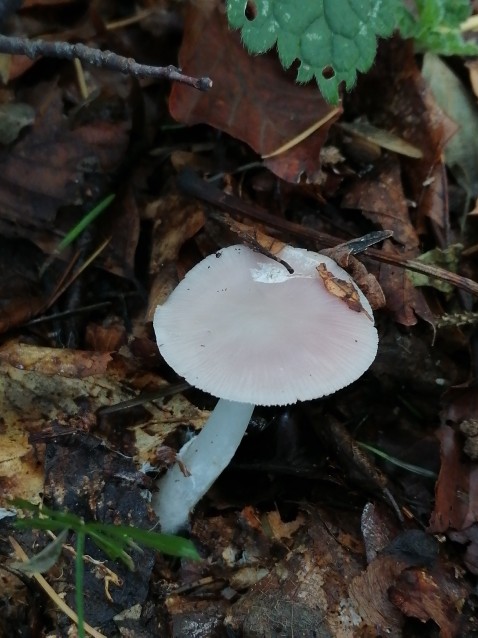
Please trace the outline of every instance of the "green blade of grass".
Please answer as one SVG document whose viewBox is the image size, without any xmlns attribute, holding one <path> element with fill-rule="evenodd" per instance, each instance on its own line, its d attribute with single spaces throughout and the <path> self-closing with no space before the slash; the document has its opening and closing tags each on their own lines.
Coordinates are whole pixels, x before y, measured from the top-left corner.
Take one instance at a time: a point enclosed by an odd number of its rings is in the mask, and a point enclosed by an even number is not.
<svg viewBox="0 0 478 638">
<path fill-rule="evenodd" d="M 135 568 L 134 563 L 130 555 L 125 551 L 124 547 L 127 546 L 127 539 L 115 538 L 110 535 L 105 533 L 101 530 L 96 529 L 97 524 L 88 524 L 87 527 L 86 532 L 98 547 L 112 560 L 120 560 L 133 572 Z"/>
<path fill-rule="evenodd" d="M 391 456 L 379 449 L 362 442 L 358 442 L 359 446 L 391 463 L 396 466 L 408 471 L 419 475 L 428 478 L 436 479 L 437 477 L 436 473 L 425 468 L 401 461 L 401 460 Z"/>
<path fill-rule="evenodd" d="M 142 545 L 170 555 L 198 560 L 200 557 L 194 545 L 190 540 L 174 535 L 163 534 L 151 531 L 133 527 L 120 525 L 112 528 L 108 531 L 123 535 L 128 538 L 132 539 Z"/>
<path fill-rule="evenodd" d="M 14 526 L 17 529 L 36 529 L 44 531 L 61 531 L 65 529 L 69 529 L 72 527 L 62 522 L 53 520 L 49 518 L 39 518 L 34 516 L 34 517 L 25 518 L 15 521 Z"/>
<path fill-rule="evenodd" d="M 111 194 L 106 197 L 95 207 L 81 219 L 75 227 L 71 229 L 59 243 L 55 250 L 56 254 L 60 253 L 76 239 L 92 222 L 98 216 L 111 204 L 115 197 L 115 194 Z"/>
</svg>

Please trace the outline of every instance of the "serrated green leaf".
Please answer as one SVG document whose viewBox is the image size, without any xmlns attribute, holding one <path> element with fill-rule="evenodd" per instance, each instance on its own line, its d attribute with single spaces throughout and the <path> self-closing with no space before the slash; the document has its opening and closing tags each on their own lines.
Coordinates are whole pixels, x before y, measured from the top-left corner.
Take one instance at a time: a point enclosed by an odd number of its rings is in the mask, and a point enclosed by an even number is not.
<svg viewBox="0 0 478 638">
<path fill-rule="evenodd" d="M 418 48 L 425 51 L 442 55 L 478 55 L 478 47 L 475 43 L 466 42 L 461 31 L 461 25 L 470 16 L 471 8 L 469 0 L 416 0 L 416 11 L 413 15 L 405 6 L 401 6 L 398 13 L 398 24 L 401 34 L 406 38 L 413 38 Z"/>
<path fill-rule="evenodd" d="M 399 0 L 318 0 L 306 2 L 295 0 L 254 0 L 255 15 L 246 15 L 248 0 L 227 0 L 227 13 L 230 26 L 241 30 L 242 39 L 247 49 L 252 53 L 263 53 L 276 45 L 281 63 L 288 69 L 295 60 L 299 62 L 297 82 L 306 82 L 315 78 L 323 95 L 329 102 L 338 103 L 340 85 L 343 81 L 348 90 L 356 83 L 357 71 L 366 72 L 372 64 L 375 56 L 378 36 L 389 36 L 395 28 Z"/>
</svg>

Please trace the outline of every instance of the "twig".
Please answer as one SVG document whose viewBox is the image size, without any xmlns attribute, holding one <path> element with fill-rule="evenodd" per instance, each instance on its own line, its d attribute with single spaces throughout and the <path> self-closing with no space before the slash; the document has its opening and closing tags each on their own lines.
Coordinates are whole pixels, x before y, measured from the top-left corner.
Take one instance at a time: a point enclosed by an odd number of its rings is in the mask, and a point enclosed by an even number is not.
<svg viewBox="0 0 478 638">
<path fill-rule="evenodd" d="M 43 40 L 31 40 L 23 38 L 0 35 L 0 53 L 24 55 L 31 59 L 42 56 L 70 60 L 77 58 L 83 63 L 127 74 L 134 77 L 153 78 L 157 79 L 163 78 L 184 83 L 203 91 L 210 89 L 212 85 L 211 79 L 207 77 L 196 78 L 184 75 L 179 68 L 171 65 L 164 67 L 151 66 L 138 63 L 131 58 L 124 57 L 107 50 L 94 49 L 80 43 L 72 44 L 65 42 L 50 42 Z"/>
<path fill-rule="evenodd" d="M 200 199 L 225 210 L 233 217 L 247 217 L 258 220 L 282 231 L 317 242 L 320 246 L 333 247 L 337 245 L 337 238 L 328 234 L 320 232 L 312 228 L 307 228 L 297 223 L 280 218 L 268 213 L 259 206 L 223 192 L 218 188 L 203 180 L 190 169 L 183 169 L 178 178 L 178 186 L 182 192 Z M 426 264 L 420 261 L 394 255 L 370 247 L 364 254 L 373 260 L 392 265 L 397 266 L 443 280 L 458 288 L 478 297 L 478 282 L 436 266 Z"/>
</svg>

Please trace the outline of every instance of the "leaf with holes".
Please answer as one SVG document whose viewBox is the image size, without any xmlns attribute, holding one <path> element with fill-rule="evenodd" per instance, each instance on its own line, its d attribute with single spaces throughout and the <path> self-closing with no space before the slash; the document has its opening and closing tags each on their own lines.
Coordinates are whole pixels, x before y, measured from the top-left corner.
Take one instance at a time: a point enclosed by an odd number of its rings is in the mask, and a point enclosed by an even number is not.
<svg viewBox="0 0 478 638">
<path fill-rule="evenodd" d="M 370 68 L 375 58 L 378 36 L 389 36 L 395 27 L 399 4 L 398 0 L 318 0 L 306 2 L 295 0 L 227 0 L 227 13 L 230 26 L 241 30 L 243 42 L 250 53 L 264 53 L 276 44 L 281 63 L 287 70 L 297 59 L 299 63 L 297 82 L 306 82 L 315 78 L 323 95 L 329 102 L 337 103 L 339 96 L 339 84 L 344 81 L 347 89 L 351 89 L 356 81 L 357 71 L 364 72 Z"/>
</svg>

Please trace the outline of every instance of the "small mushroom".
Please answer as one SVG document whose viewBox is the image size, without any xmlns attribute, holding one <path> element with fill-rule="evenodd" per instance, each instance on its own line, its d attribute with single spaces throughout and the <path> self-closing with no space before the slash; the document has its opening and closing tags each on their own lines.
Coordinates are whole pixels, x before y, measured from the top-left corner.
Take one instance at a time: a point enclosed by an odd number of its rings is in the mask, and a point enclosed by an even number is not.
<svg viewBox="0 0 478 638">
<path fill-rule="evenodd" d="M 206 258 L 190 270 L 165 303 L 156 309 L 154 327 L 160 352 L 169 365 L 192 385 L 219 398 L 219 402 L 201 432 L 178 451 L 178 457 L 189 473 L 187 477 L 176 463 L 158 482 L 158 492 L 153 495 L 152 504 L 164 532 L 174 532 L 186 525 L 191 511 L 231 460 L 245 432 L 255 405 L 285 405 L 329 395 L 353 382 L 367 370 L 376 356 L 378 339 L 370 304 L 347 273 L 328 257 L 304 249 L 284 247 L 277 256 L 292 267 L 293 274 L 276 261 L 239 244 L 226 248 Z M 317 269 L 323 263 L 329 277 L 350 288 L 360 302 L 354 307 L 328 289 Z"/>
</svg>

